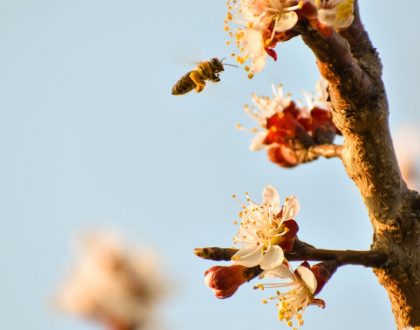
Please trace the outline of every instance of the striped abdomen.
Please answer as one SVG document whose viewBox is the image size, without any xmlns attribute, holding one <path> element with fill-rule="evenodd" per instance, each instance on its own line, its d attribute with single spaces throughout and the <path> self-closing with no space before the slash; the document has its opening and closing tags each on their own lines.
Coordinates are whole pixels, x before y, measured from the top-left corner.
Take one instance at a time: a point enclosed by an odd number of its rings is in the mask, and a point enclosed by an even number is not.
<svg viewBox="0 0 420 330">
<path fill-rule="evenodd" d="M 194 89 L 196 85 L 194 81 L 191 79 L 190 75 L 191 71 L 190 71 L 179 79 L 172 88 L 172 95 L 182 95 L 187 93 Z"/>
</svg>

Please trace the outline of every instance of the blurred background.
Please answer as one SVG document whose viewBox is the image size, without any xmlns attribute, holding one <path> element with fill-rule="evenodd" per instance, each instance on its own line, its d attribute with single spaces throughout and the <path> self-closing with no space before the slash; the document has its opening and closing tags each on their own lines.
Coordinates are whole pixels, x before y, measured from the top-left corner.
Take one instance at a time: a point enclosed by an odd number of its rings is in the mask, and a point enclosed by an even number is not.
<svg viewBox="0 0 420 330">
<path fill-rule="evenodd" d="M 99 325 L 74 318 L 56 311 L 52 300 L 76 258 L 70 243 L 86 230 L 102 228 L 116 232 L 133 244 L 155 249 L 163 278 L 169 282 L 170 296 L 160 308 L 160 324 L 165 329 L 185 330 L 236 329 L 287 329 L 277 319 L 274 305 L 260 303 L 262 295 L 246 284 L 229 300 L 217 300 L 203 282 L 205 270 L 215 264 L 195 258 L 192 248 L 202 246 L 230 246 L 237 227 L 231 225 L 241 207 L 230 195 L 248 192 L 258 202 L 264 185 L 276 186 L 283 198 L 290 194 L 296 195 L 301 203 L 299 238 L 320 247 L 339 249 L 369 249 L 372 230 L 360 197 L 338 160 L 322 160 L 290 170 L 282 169 L 268 161 L 264 152 L 252 153 L 247 148 L 253 135 L 234 129 L 237 122 L 249 127 L 254 125 L 243 111 L 243 105 L 250 102 L 251 93 L 271 95 L 271 84 L 283 82 L 286 91 L 301 99 L 301 90 L 313 91 L 318 77 L 314 57 L 298 38 L 277 47 L 278 63 L 270 60 L 265 70 L 250 81 L 243 70 L 227 67 L 218 84 L 208 84 L 203 93 L 174 97 L 170 92 L 173 84 L 198 61 L 216 57 L 227 57 L 231 51 L 225 45 L 227 37 L 222 27 L 226 9 L 224 2 L 181 0 L 177 1 L 91 0 L 0 0 L 0 199 L 0 262 L 0 319 L 3 328 L 25 330 L 57 329 L 88 330 L 100 329 Z M 391 130 L 395 132 L 408 123 L 417 128 L 420 121 L 416 103 L 419 83 L 419 1 L 405 1 L 402 8 L 390 0 L 360 1 L 363 20 L 382 58 L 390 108 Z M 387 295 L 369 268 L 346 267 L 339 270 L 320 295 L 327 303 L 325 311 L 311 306 L 305 313 L 305 329 L 395 329 Z"/>
</svg>

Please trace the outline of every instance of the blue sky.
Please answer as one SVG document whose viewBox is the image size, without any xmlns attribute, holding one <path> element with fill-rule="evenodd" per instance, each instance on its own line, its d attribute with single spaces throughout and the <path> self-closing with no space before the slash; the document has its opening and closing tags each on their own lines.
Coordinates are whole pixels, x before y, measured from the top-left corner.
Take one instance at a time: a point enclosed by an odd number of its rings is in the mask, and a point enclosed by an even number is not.
<svg viewBox="0 0 420 330">
<path fill-rule="evenodd" d="M 338 160 L 323 160 L 291 170 L 281 169 L 268 162 L 265 154 L 248 152 L 251 135 L 235 129 L 235 123 L 251 124 L 241 107 L 250 102 L 250 93 L 270 94 L 272 83 L 280 82 L 299 99 L 301 90 L 313 90 L 318 77 L 313 56 L 298 38 L 277 47 L 279 60 L 268 64 L 264 71 L 249 81 L 242 69 L 227 68 L 218 84 L 209 84 L 203 93 L 174 98 L 170 92 L 173 83 L 199 60 L 227 56 L 231 51 L 225 47 L 226 35 L 223 29 L 225 3 L 184 0 L 169 2 L 82 0 L 0 0 L 0 150 L 1 206 L 0 258 L 2 265 L 0 276 L 0 306 L 2 327 L 21 330 L 72 329 L 88 330 L 99 328 L 55 312 L 51 307 L 51 298 L 71 263 L 70 241 L 79 233 L 92 228 L 108 228 L 118 231 L 134 243 L 155 247 L 162 257 L 162 267 L 173 282 L 173 296 L 163 308 L 166 329 L 287 329 L 276 318 L 275 306 L 261 304 L 261 295 L 253 290 L 251 285 L 244 286 L 233 298 L 222 301 L 215 299 L 203 283 L 203 273 L 212 263 L 197 259 L 192 252 L 194 247 L 211 245 L 230 246 L 236 229 L 232 224 L 240 207 L 230 196 L 248 191 L 257 201 L 265 184 L 275 185 L 283 198 L 294 193 L 300 200 L 302 208 L 299 218 L 301 239 L 320 247 L 342 249 L 369 249 L 372 231 L 359 194 Z M 420 123 L 417 108 L 419 42 L 418 1 L 404 1 L 404 8 L 397 9 L 394 0 L 361 1 L 363 20 L 384 62 L 384 77 L 389 98 L 391 130 L 407 122 Z M 369 269 L 347 267 L 339 270 L 320 296 L 328 302 L 325 311 L 312 306 L 305 314 L 305 329 L 352 329 L 356 328 L 393 329 L 394 325 L 387 296 Z"/>
</svg>

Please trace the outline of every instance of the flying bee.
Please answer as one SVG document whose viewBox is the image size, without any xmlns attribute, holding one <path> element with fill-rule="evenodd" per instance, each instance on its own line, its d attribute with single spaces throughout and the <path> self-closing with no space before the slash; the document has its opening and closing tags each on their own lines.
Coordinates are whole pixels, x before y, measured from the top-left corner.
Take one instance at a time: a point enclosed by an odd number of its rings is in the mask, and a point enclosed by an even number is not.
<svg viewBox="0 0 420 330">
<path fill-rule="evenodd" d="M 227 65 L 236 67 L 236 65 L 229 64 L 223 63 L 224 59 L 212 58 L 211 60 L 207 61 L 200 62 L 195 69 L 191 70 L 179 79 L 172 88 L 172 95 L 182 95 L 187 93 L 194 89 L 197 93 L 201 92 L 204 88 L 206 83 L 204 82 L 207 80 L 214 82 L 220 82 L 219 73 L 224 71 L 224 65 Z"/>
</svg>

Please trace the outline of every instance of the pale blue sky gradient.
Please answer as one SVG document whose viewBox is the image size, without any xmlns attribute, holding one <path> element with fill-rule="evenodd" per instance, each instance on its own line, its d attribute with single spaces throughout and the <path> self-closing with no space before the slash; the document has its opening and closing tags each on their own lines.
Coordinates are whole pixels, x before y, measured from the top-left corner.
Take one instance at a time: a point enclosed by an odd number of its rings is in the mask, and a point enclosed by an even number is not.
<svg viewBox="0 0 420 330">
<path fill-rule="evenodd" d="M 372 230 L 360 197 L 338 160 L 323 160 L 291 170 L 281 169 L 268 162 L 264 153 L 252 153 L 247 150 L 252 135 L 234 129 L 236 122 L 252 126 L 242 109 L 243 104 L 250 103 L 250 93 L 271 94 L 271 83 L 284 82 L 285 89 L 300 98 L 302 89 L 313 90 L 318 77 L 313 56 L 299 38 L 277 47 L 279 58 L 277 63 L 270 61 L 265 70 L 250 81 L 242 69 L 227 68 L 218 84 L 210 84 L 202 94 L 173 97 L 170 92 L 173 83 L 193 65 L 187 61 L 229 56 L 223 22 L 225 11 L 224 1 L 60 0 L 0 0 L 0 178 L 1 218 L 0 247 L 0 320 L 2 329 L 37 330 L 92 330 L 98 327 L 55 312 L 49 302 L 71 263 L 70 240 L 83 230 L 98 227 L 115 229 L 135 244 L 156 246 L 162 257 L 162 266 L 174 284 L 172 299 L 163 308 L 166 329 L 180 330 L 229 329 L 233 330 L 286 329 L 277 319 L 274 305 L 261 305 L 262 295 L 246 285 L 231 299 L 219 301 L 203 283 L 203 272 L 214 263 L 199 260 L 192 253 L 194 246 L 230 246 L 236 230 L 232 223 L 241 207 L 229 196 L 247 191 L 258 201 L 266 184 L 275 185 L 283 198 L 292 193 L 300 199 L 302 210 L 299 217 L 301 239 L 321 247 L 341 249 L 368 249 L 371 241 Z M 404 7 L 391 0 L 362 0 L 361 5 L 364 21 L 384 63 L 384 76 L 389 97 L 392 130 L 405 122 L 419 123 L 418 100 L 420 44 L 418 35 L 420 3 L 414 0 L 404 2 Z M 306 329 L 395 329 L 387 295 L 369 269 L 347 267 L 339 270 L 320 295 L 328 303 L 325 311 L 311 306 L 305 314 Z"/>
</svg>

